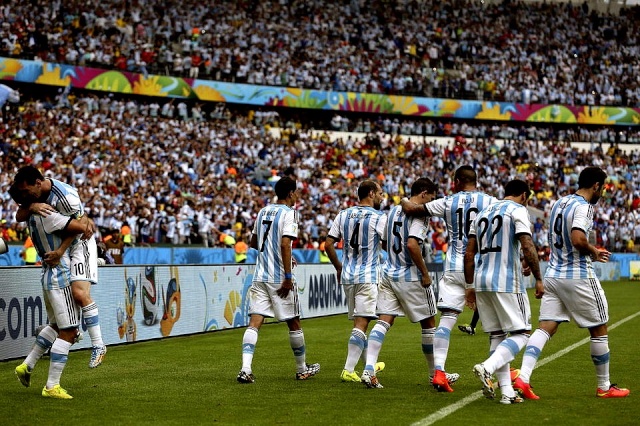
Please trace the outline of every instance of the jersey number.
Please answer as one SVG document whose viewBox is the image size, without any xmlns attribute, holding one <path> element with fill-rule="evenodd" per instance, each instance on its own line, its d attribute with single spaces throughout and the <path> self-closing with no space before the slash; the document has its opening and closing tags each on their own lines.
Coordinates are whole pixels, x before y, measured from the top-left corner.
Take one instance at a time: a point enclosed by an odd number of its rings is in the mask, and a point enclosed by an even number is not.
<svg viewBox="0 0 640 426">
<path fill-rule="evenodd" d="M 77 275 L 84 275 L 84 264 L 82 263 L 77 263 L 75 264 L 74 265 L 74 274 Z"/>
<path fill-rule="evenodd" d="M 266 226 L 266 229 L 263 234 L 263 239 L 260 251 L 262 252 L 264 251 L 268 235 L 273 222 L 272 220 L 266 220 L 261 223 Z"/>
<path fill-rule="evenodd" d="M 355 226 L 351 236 L 349 240 L 349 246 L 353 249 L 354 253 L 358 254 L 359 248 L 359 230 L 360 224 L 358 221 Z"/>
<path fill-rule="evenodd" d="M 487 245 L 483 247 L 484 238 L 487 233 L 489 229 L 489 222 L 488 218 L 484 217 L 478 221 L 479 235 L 480 249 L 480 253 L 483 254 L 490 252 L 497 252 L 501 251 L 502 247 L 497 244 L 496 238 L 498 234 L 502 227 L 503 221 L 502 216 L 495 216 L 491 221 L 492 231 L 487 240 Z"/>
<path fill-rule="evenodd" d="M 462 240 L 468 236 L 470 229 L 471 223 L 475 217 L 478 212 L 478 208 L 474 207 L 470 207 L 466 212 L 463 219 L 463 208 L 459 208 L 455 211 L 458 225 L 458 240 Z M 464 233 L 461 231 L 464 230 Z"/>
<path fill-rule="evenodd" d="M 401 253 L 402 251 L 402 238 L 400 234 L 400 227 L 402 226 L 403 222 L 398 221 L 394 222 L 393 221 L 393 226 L 392 233 L 396 238 L 395 237 L 394 243 L 392 247 L 393 252 L 397 255 Z"/>
<path fill-rule="evenodd" d="M 554 247 L 558 249 L 562 249 L 563 247 L 562 229 L 563 225 L 563 220 L 561 215 L 558 215 L 554 221 L 553 228 L 553 230 L 556 236 L 555 242 L 553 243 Z"/>
</svg>

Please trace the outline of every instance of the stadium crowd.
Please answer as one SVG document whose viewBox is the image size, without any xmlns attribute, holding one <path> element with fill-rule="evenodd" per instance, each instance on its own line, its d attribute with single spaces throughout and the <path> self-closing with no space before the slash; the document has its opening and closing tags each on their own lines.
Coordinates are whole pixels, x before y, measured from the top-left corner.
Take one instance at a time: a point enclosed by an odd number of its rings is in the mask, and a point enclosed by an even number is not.
<svg viewBox="0 0 640 426">
<path fill-rule="evenodd" d="M 619 15 L 601 15 L 584 4 L 509 1 L 495 2 L 452 0 L 398 1 L 228 0 L 209 3 L 193 0 L 55 0 L 7 1 L 0 8 L 0 55 L 126 71 L 325 90 L 417 95 L 422 96 L 502 100 L 510 102 L 594 105 L 640 106 L 640 49 L 638 43 L 640 8 L 624 8 Z"/>
<path fill-rule="evenodd" d="M 545 217 L 553 201 L 575 188 L 579 171 L 586 165 L 603 166 L 610 178 L 605 196 L 595 209 L 599 243 L 615 251 L 631 251 L 640 239 L 640 150 L 621 151 L 607 132 L 596 130 L 581 132 L 592 140 L 589 150 L 572 147 L 565 131 L 556 131 L 555 138 L 538 138 L 545 130 L 529 131 L 496 126 L 471 127 L 463 123 L 401 122 L 397 132 L 385 132 L 386 118 L 353 120 L 351 130 L 358 127 L 370 129 L 363 138 L 352 132 L 332 141 L 331 131 L 312 131 L 309 123 L 271 111 L 232 112 L 220 104 L 209 110 L 198 104 L 175 108 L 188 111 L 173 117 L 169 101 L 163 105 L 89 94 L 76 97 L 73 93 L 56 102 L 28 101 L 4 111 L 0 134 L 0 215 L 4 234 L 9 241 L 22 238 L 22 226 L 14 222 L 15 205 L 7 193 L 11 177 L 18 168 L 26 164 L 37 165 L 47 175 L 76 185 L 91 217 L 102 230 L 120 229 L 126 221 L 136 244 L 171 243 L 177 244 L 200 243 L 202 238 L 210 239 L 210 246 L 225 244 L 217 230 L 246 241 L 258 210 L 273 199 L 273 184 L 283 175 L 295 175 L 304 194 L 298 206 L 302 220 L 299 247 L 316 248 L 338 210 L 356 203 L 356 186 L 363 177 L 377 177 L 388 196 L 385 209 L 407 193 L 409 186 L 417 177 L 428 176 L 438 183 L 440 196 L 452 190 L 451 174 L 461 164 L 471 164 L 478 170 L 480 189 L 502 198 L 505 182 L 516 177 L 528 180 L 535 192 L 532 203 Z M 431 232 L 434 245 L 445 243 L 444 226 L 434 221 Z M 544 219 L 536 222 L 536 243 L 541 247 L 547 246 Z M 451 135 L 446 145 L 437 144 L 431 134 Z M 419 127 L 424 131 L 422 135 L 398 135 L 403 130 Z M 500 133 L 513 135 L 499 144 Z M 469 128 L 473 137 L 461 137 Z"/>
</svg>

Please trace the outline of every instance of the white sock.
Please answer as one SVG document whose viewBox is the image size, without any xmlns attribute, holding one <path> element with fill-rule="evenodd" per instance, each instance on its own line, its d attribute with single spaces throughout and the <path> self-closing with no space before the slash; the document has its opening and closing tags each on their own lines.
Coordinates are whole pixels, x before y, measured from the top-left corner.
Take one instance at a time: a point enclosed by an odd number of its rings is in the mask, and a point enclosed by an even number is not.
<svg viewBox="0 0 640 426">
<path fill-rule="evenodd" d="M 245 331 L 243 336 L 242 347 L 242 366 L 241 370 L 247 373 L 252 373 L 252 362 L 258 337 L 258 329 L 252 327 L 248 327 Z"/>
<path fill-rule="evenodd" d="M 297 330 L 295 331 L 289 331 L 289 338 L 291 347 L 293 351 L 297 367 L 297 372 L 302 373 L 306 371 L 306 354 L 305 341 L 304 334 L 302 330 Z"/>
<path fill-rule="evenodd" d="M 522 350 L 528 341 L 528 336 L 523 334 L 515 334 L 503 340 L 497 347 L 491 356 L 483 363 L 486 371 L 491 374 L 495 373 L 499 368 L 509 363 L 513 360 L 520 350 Z"/>
<path fill-rule="evenodd" d="M 610 361 L 610 353 L 608 343 L 608 335 L 603 335 L 605 336 L 592 337 L 590 343 L 591 358 L 595 366 L 598 384 L 598 388 L 604 390 L 608 390 L 611 384 L 610 381 L 609 369 Z"/>
<path fill-rule="evenodd" d="M 544 347 L 551 337 L 545 330 L 537 329 L 531 336 L 527 344 L 523 357 L 520 372 L 520 378 L 523 382 L 528 383 L 530 382 L 531 375 L 534 368 Z"/>
<path fill-rule="evenodd" d="M 82 313 L 84 321 L 91 339 L 92 346 L 104 346 L 99 321 L 99 317 L 98 308 L 97 304 L 94 302 L 82 308 Z"/>
<path fill-rule="evenodd" d="M 378 359 L 380 351 L 384 341 L 387 332 L 391 326 L 389 323 L 379 320 L 370 332 L 368 340 L 368 347 L 365 365 L 365 369 L 375 374 L 375 365 Z"/>
<path fill-rule="evenodd" d="M 436 328 L 430 328 L 428 329 L 422 329 L 421 335 L 422 351 L 425 357 L 427 364 L 429 372 L 429 377 L 433 377 L 435 372 L 434 351 L 434 340 Z"/>
<path fill-rule="evenodd" d="M 345 363 L 344 369 L 351 373 L 354 372 L 356 366 L 365 347 L 366 337 L 365 333 L 360 330 L 356 328 L 352 328 L 352 333 L 349 340 L 348 347 L 348 352 L 347 359 Z"/>
<path fill-rule="evenodd" d="M 32 349 L 24 361 L 28 366 L 29 370 L 33 370 L 38 361 L 47 350 L 52 347 L 53 343 L 56 339 L 58 334 L 50 325 L 47 325 L 38 335 Z"/>
<path fill-rule="evenodd" d="M 46 388 L 50 389 L 60 384 L 61 375 L 66 365 L 70 348 L 73 344 L 59 338 L 56 338 L 51 348 L 50 366 Z"/>
<path fill-rule="evenodd" d="M 438 327 L 436 328 L 434 340 L 433 344 L 434 360 L 435 369 L 445 371 L 445 365 L 448 353 L 450 342 L 451 329 L 456 325 L 458 313 L 446 313 L 441 316 Z"/>
</svg>

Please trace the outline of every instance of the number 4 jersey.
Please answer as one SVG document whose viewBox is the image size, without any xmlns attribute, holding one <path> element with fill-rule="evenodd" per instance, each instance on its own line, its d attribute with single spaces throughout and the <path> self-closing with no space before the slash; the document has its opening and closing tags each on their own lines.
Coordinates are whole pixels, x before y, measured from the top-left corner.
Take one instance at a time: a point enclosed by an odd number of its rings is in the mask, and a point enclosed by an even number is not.
<svg viewBox="0 0 640 426">
<path fill-rule="evenodd" d="M 293 240 L 297 239 L 298 233 L 298 212 L 283 204 L 272 204 L 260 210 L 256 219 L 252 233 L 257 236 L 258 252 L 254 277 L 254 281 L 280 284 L 284 279 L 284 271 L 281 247 L 281 241 L 283 237 L 288 237 Z"/>
<path fill-rule="evenodd" d="M 344 240 L 343 249 L 341 283 L 345 285 L 358 284 L 378 284 L 380 279 L 380 257 L 381 243 L 385 238 L 386 216 L 381 212 L 371 207 L 356 206 L 340 211 L 332 224 L 329 234 L 335 241 Z"/>
</svg>

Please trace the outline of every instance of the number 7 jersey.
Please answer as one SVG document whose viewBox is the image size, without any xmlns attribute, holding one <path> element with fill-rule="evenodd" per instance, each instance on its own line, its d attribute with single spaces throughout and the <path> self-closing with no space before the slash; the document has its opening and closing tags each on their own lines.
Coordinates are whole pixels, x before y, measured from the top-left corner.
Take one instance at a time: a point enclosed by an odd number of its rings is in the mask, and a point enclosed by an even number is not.
<svg viewBox="0 0 640 426">
<path fill-rule="evenodd" d="M 378 284 L 380 279 L 380 259 L 381 241 L 385 241 L 386 215 L 372 207 L 356 206 L 339 212 L 332 225 L 328 235 L 337 241 L 344 239 L 343 249 L 341 283 L 345 285 L 358 284 Z"/>
<path fill-rule="evenodd" d="M 253 280 L 257 282 L 275 283 L 280 284 L 284 279 L 284 268 L 281 247 L 281 242 L 283 237 L 288 237 L 293 240 L 298 238 L 298 212 L 290 207 L 283 204 L 272 204 L 260 210 L 256 219 L 252 232 L 257 236 L 258 252 L 256 263 L 256 267 Z"/>
</svg>

